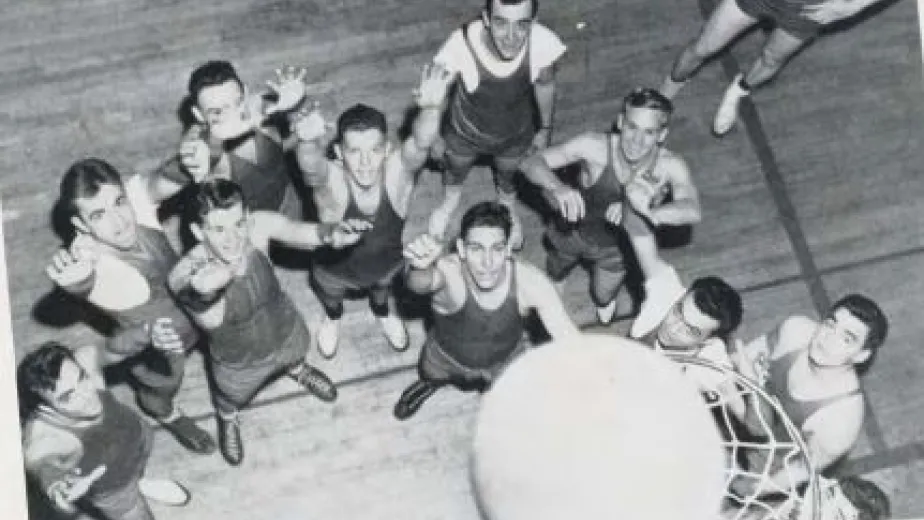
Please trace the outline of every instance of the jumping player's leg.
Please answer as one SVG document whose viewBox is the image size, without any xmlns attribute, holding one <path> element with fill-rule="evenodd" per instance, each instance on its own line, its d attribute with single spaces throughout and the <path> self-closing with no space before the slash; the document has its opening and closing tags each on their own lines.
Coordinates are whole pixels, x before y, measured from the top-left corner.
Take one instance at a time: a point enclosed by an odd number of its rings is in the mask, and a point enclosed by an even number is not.
<svg viewBox="0 0 924 520">
<path fill-rule="evenodd" d="M 440 240 L 445 240 L 450 221 L 461 203 L 463 185 L 477 158 L 477 153 L 467 150 L 455 150 L 448 140 L 445 155 L 446 169 L 443 180 L 444 188 L 444 196 L 439 206 L 433 210 L 429 219 L 428 230 L 429 234 Z"/>
<path fill-rule="evenodd" d="M 320 326 L 317 334 L 318 348 L 322 355 L 328 358 L 333 357 L 336 353 L 339 341 L 340 321 L 344 310 L 343 303 L 347 292 L 350 287 L 344 280 L 320 268 L 316 267 L 311 271 L 310 284 L 325 311 L 325 317 Z"/>
<path fill-rule="evenodd" d="M 520 155 L 514 156 L 499 156 L 494 158 L 495 182 L 499 202 L 509 209 L 512 220 L 510 243 L 514 251 L 522 248 L 524 239 L 522 225 L 517 209 L 517 197 L 515 181 L 515 177 L 522 159 Z"/>
<path fill-rule="evenodd" d="M 738 0 L 722 0 L 710 16 L 699 35 L 683 49 L 674 62 L 671 72 L 664 82 L 660 90 L 667 98 L 673 98 L 690 78 L 695 74 L 705 61 L 716 54 L 742 32 L 756 24 L 758 20 L 744 12 L 738 5 Z"/>
<path fill-rule="evenodd" d="M 746 74 L 738 74 L 726 89 L 716 114 L 712 130 L 718 135 L 724 135 L 733 127 L 737 117 L 740 101 L 754 89 L 766 83 L 776 75 L 794 54 L 804 47 L 810 41 L 810 37 L 794 35 L 780 28 L 776 28 L 772 32 L 764 46 L 759 57 Z"/>
<path fill-rule="evenodd" d="M 152 349 L 148 349 L 138 356 L 131 368 L 136 401 L 140 409 L 164 426 L 180 444 L 193 452 L 207 454 L 215 451 L 215 442 L 209 433 L 199 427 L 173 403 L 182 383 L 185 366 L 185 353 L 166 353 Z"/>
</svg>

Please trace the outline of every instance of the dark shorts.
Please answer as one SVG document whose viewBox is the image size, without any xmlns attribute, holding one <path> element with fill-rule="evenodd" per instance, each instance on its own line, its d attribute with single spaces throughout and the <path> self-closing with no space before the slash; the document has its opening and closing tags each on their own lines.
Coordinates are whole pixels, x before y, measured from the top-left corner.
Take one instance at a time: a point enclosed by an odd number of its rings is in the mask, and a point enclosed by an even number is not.
<svg viewBox="0 0 924 520">
<path fill-rule="evenodd" d="M 377 288 L 389 287 L 393 284 L 394 280 L 403 270 L 405 263 L 401 261 L 386 271 L 384 275 L 374 280 L 356 280 L 331 271 L 324 266 L 319 264 L 313 265 L 311 270 L 312 282 L 315 289 L 327 295 L 338 296 L 342 295 L 349 291 L 365 291 Z"/>
<path fill-rule="evenodd" d="M 548 273 L 553 279 L 558 280 L 564 278 L 573 267 L 581 262 L 592 264 L 596 268 L 616 274 L 622 274 L 625 270 L 621 246 L 608 244 L 602 246 L 592 243 L 576 231 L 561 231 L 551 227 L 546 233 L 546 240 L 548 259 L 547 263 Z"/>
<path fill-rule="evenodd" d="M 419 374 L 422 380 L 433 382 L 451 384 L 463 390 L 483 390 L 489 387 L 510 363 L 527 349 L 525 340 L 521 340 L 516 348 L 505 361 L 487 368 L 473 368 L 462 364 L 441 348 L 437 340 L 432 335 L 429 336 L 422 349 L 418 365 Z"/>
<path fill-rule="evenodd" d="M 283 344 L 267 358 L 246 366 L 230 366 L 211 358 L 212 370 L 216 388 L 216 402 L 223 408 L 239 409 L 247 405 L 261 388 L 279 374 L 296 365 L 306 357 L 310 344 L 310 335 L 307 327 L 300 317 L 296 321 L 293 330 Z"/>
<path fill-rule="evenodd" d="M 737 5 L 743 12 L 752 17 L 761 20 L 770 20 L 778 27 L 787 33 L 801 40 L 808 40 L 814 38 L 823 26 L 819 23 L 804 16 L 801 10 L 801 6 L 793 6 L 791 1 L 781 0 L 736 0 Z"/>
<path fill-rule="evenodd" d="M 535 132 L 525 133 L 507 140 L 495 141 L 486 140 L 479 142 L 469 139 L 459 134 L 452 126 L 447 124 L 444 128 L 442 135 L 445 145 L 445 154 L 461 163 L 473 162 L 480 156 L 489 156 L 495 159 L 511 161 L 524 158 L 531 147 Z M 456 170 L 450 166 L 445 173 L 444 184 L 451 185 L 459 185 L 463 184 L 471 168 L 465 168 L 464 171 Z M 449 159 L 449 165 L 453 164 L 454 160 Z M 515 173 L 511 171 L 502 173 Z"/>
</svg>

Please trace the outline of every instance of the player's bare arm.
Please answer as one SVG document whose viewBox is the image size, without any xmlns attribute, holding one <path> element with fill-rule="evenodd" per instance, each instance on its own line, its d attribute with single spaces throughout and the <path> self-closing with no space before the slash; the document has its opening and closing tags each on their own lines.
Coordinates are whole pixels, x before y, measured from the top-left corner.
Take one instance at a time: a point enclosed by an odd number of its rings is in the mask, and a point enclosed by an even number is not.
<svg viewBox="0 0 924 520">
<path fill-rule="evenodd" d="M 423 234 L 412 240 L 404 247 L 403 255 L 407 261 L 407 268 L 406 281 L 408 289 L 417 294 L 425 295 L 438 293 L 446 288 L 446 277 L 443 271 L 446 263 L 440 261 L 443 255 L 443 249 L 441 243 L 428 234 Z"/>
<path fill-rule="evenodd" d="M 373 225 L 366 220 L 352 219 L 336 223 L 319 223 L 294 221 L 278 213 L 269 211 L 255 211 L 250 214 L 251 241 L 255 248 L 267 253 L 272 240 L 288 246 L 300 249 L 311 250 L 326 246 L 337 248 L 347 247 L 356 243 L 361 238 L 363 233 L 371 229 Z"/>
<path fill-rule="evenodd" d="M 560 341 L 577 336 L 579 331 L 565 308 L 563 303 L 550 279 L 541 271 L 530 264 L 523 262 L 515 262 L 518 277 L 517 290 L 522 313 L 530 309 L 535 309 L 545 328 L 555 341 Z"/>
<path fill-rule="evenodd" d="M 699 223 L 702 217 L 698 192 L 693 182 L 688 165 L 683 159 L 668 152 L 661 152 L 665 154 L 661 159 L 664 168 L 668 168 L 668 180 L 674 199 L 669 203 L 654 207 L 650 211 L 650 217 L 655 224 L 684 225 Z"/>
<path fill-rule="evenodd" d="M 533 146 L 539 150 L 546 148 L 550 144 L 551 140 L 554 111 L 556 86 L 555 79 L 555 65 L 553 64 L 542 69 L 534 83 L 534 92 L 540 119 L 540 127 L 533 141 Z"/>
<path fill-rule="evenodd" d="M 561 214 L 569 221 L 576 221 L 583 218 L 585 209 L 583 199 L 578 191 L 563 183 L 554 171 L 576 163 L 583 162 L 592 178 L 588 180 L 591 185 L 601 173 L 607 161 L 607 135 L 597 132 L 586 132 L 562 143 L 537 152 L 526 158 L 521 164 L 521 170 L 529 181 L 543 189 Z"/>
</svg>

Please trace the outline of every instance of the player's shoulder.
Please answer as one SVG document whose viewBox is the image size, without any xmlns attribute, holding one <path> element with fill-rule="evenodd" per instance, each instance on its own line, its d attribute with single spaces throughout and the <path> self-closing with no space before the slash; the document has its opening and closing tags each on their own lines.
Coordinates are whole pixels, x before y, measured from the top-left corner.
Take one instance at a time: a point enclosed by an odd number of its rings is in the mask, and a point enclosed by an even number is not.
<svg viewBox="0 0 924 520">
<path fill-rule="evenodd" d="M 817 327 L 818 322 L 807 316 L 798 314 L 790 316 L 783 320 L 779 327 L 779 333 L 781 337 L 786 337 L 794 334 L 799 335 L 812 331 Z"/>
<path fill-rule="evenodd" d="M 669 173 L 687 173 L 689 169 L 687 161 L 679 154 L 667 148 L 661 148 L 659 152 L 658 162 L 658 166 Z"/>
<path fill-rule="evenodd" d="M 33 416 L 23 422 L 21 436 L 23 451 L 23 455 L 27 465 L 31 462 L 53 455 L 66 453 L 75 447 L 79 442 L 75 436 L 62 428 L 55 425 L 40 416 Z"/>
<path fill-rule="evenodd" d="M 533 23 L 532 32 L 533 38 L 542 41 L 546 41 L 561 44 L 561 39 L 556 32 L 555 32 L 547 26 L 538 21 Z"/>
</svg>

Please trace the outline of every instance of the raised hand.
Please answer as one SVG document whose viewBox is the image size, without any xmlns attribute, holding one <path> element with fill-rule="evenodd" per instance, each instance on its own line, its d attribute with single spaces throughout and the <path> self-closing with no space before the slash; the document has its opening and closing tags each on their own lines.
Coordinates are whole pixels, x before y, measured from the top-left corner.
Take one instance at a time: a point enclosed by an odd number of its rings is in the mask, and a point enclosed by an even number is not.
<svg viewBox="0 0 924 520">
<path fill-rule="evenodd" d="M 556 206 L 561 215 L 569 222 L 576 222 L 582 219 L 585 214 L 585 206 L 583 198 L 579 191 L 567 186 L 562 186 L 548 191 L 549 197 Z"/>
<path fill-rule="evenodd" d="M 94 272 L 96 268 L 98 257 L 92 249 L 73 247 L 69 250 L 63 248 L 54 254 L 50 263 L 46 268 L 46 273 L 55 284 L 63 288 L 76 285 L 87 280 Z"/>
<path fill-rule="evenodd" d="M 184 353 L 184 348 L 183 343 L 170 318 L 163 317 L 156 320 L 153 325 L 149 327 L 150 336 L 152 345 L 155 349 L 167 352 L 178 353 Z"/>
<path fill-rule="evenodd" d="M 290 129 L 297 137 L 299 141 L 312 141 L 319 140 L 335 127 L 332 122 L 325 120 L 318 101 L 314 100 L 305 107 L 291 114 L 289 118 Z"/>
<path fill-rule="evenodd" d="M 100 465 L 94 469 L 91 473 L 85 476 L 81 476 L 78 468 L 75 473 L 64 477 L 64 479 L 56 482 L 51 485 L 48 490 L 49 496 L 55 505 L 61 510 L 70 513 L 75 513 L 74 503 L 85 495 L 89 490 L 92 485 L 104 475 L 107 469 L 105 465 Z"/>
<path fill-rule="evenodd" d="M 193 125 L 183 136 L 180 143 L 179 152 L 179 158 L 182 166 L 193 178 L 194 182 L 200 182 L 209 174 L 210 160 L 210 152 L 208 144 L 201 136 L 202 128 L 198 125 Z"/>
<path fill-rule="evenodd" d="M 413 96 L 417 105 L 423 109 L 437 108 L 441 107 L 447 95 L 453 76 L 446 68 L 439 64 L 435 63 L 428 63 L 423 69 L 418 87 L 414 89 Z"/>
<path fill-rule="evenodd" d="M 618 227 L 621 223 L 623 218 L 623 202 L 614 202 L 608 206 L 605 215 L 605 220 Z"/>
<path fill-rule="evenodd" d="M 443 244 L 428 234 L 422 234 L 407 244 L 403 251 L 403 255 L 412 269 L 423 270 L 432 267 L 443 254 Z"/>
<path fill-rule="evenodd" d="M 303 100 L 306 94 L 306 89 L 305 78 L 308 72 L 305 68 L 289 66 L 287 65 L 275 71 L 275 80 L 270 80 L 265 83 L 269 88 L 277 97 L 277 101 L 271 106 L 266 109 L 266 114 L 269 115 L 278 112 L 283 112 L 292 110 Z"/>
<path fill-rule="evenodd" d="M 342 248 L 350 246 L 359 241 L 364 233 L 372 229 L 373 225 L 368 220 L 354 219 L 348 219 L 338 223 L 331 232 L 330 245 L 334 248 Z"/>
</svg>

